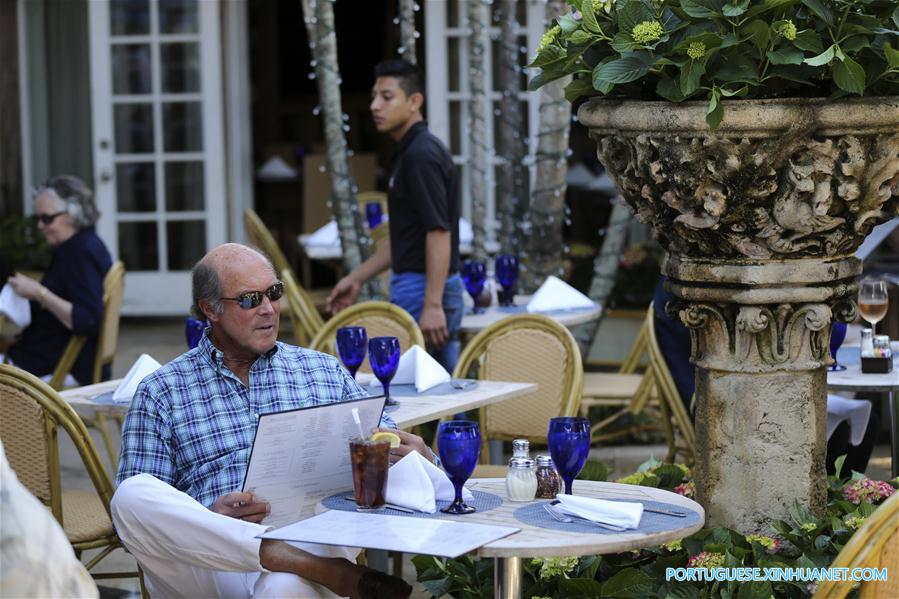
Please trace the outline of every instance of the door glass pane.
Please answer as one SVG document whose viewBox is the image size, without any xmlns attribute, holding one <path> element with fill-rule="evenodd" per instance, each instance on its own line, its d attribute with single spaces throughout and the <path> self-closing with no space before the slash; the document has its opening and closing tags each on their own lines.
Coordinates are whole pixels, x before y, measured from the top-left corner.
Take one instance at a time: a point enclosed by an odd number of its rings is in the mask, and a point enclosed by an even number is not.
<svg viewBox="0 0 899 599">
<path fill-rule="evenodd" d="M 128 44 L 126 45 L 112 45 L 113 93 L 118 94 L 151 94 L 151 77 L 150 46 L 146 44 Z"/>
<path fill-rule="evenodd" d="M 199 55 L 197 43 L 169 43 L 160 45 L 162 72 L 162 91 L 168 93 L 193 92 L 200 92 Z"/>
<path fill-rule="evenodd" d="M 119 163 L 116 168 L 117 208 L 119 212 L 142 212 L 155 211 L 156 206 L 155 195 L 155 163 Z"/>
<path fill-rule="evenodd" d="M 128 271 L 152 271 L 159 270 L 157 226 L 156 222 L 120 222 L 118 225 L 119 255 Z"/>
<path fill-rule="evenodd" d="M 166 162 L 165 167 L 165 181 L 166 209 L 170 211 L 204 210 L 204 191 L 203 162 Z M 169 236 L 169 244 L 173 240 Z"/>
<path fill-rule="evenodd" d="M 450 37 L 447 39 L 448 51 L 447 55 L 448 65 L 448 73 L 449 77 L 448 86 L 448 91 L 460 91 L 460 71 L 461 71 L 459 59 L 460 53 L 460 42 L 458 37 Z"/>
<path fill-rule="evenodd" d="M 112 35 L 131 35 L 148 34 L 150 30 L 150 23 L 149 0 L 111 0 L 110 9 L 110 30 Z"/>
<path fill-rule="evenodd" d="M 115 149 L 117 153 L 133 153 L 152 152 L 154 148 L 153 139 L 153 119 L 152 104 L 115 104 L 114 109 L 115 137 Z"/>
<path fill-rule="evenodd" d="M 201 221 L 171 221 L 166 224 L 168 252 L 168 265 L 170 271 L 183 270 L 190 270 L 204 255 L 206 246 L 205 235 L 205 223 Z"/>
<path fill-rule="evenodd" d="M 163 120 L 164 150 L 169 152 L 202 151 L 202 133 L 201 104 L 197 102 L 174 102 L 163 104 Z"/>
<path fill-rule="evenodd" d="M 196 33 L 199 31 L 198 24 L 198 9 L 196 0 L 159 0 L 159 29 L 162 34 Z"/>
</svg>

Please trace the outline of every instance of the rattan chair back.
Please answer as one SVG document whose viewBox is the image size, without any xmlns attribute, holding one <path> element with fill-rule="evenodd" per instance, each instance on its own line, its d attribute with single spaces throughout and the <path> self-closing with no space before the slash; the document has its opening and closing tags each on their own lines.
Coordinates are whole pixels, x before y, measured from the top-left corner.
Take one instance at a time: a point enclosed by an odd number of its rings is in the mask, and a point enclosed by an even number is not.
<svg viewBox="0 0 899 599">
<path fill-rule="evenodd" d="M 253 209 L 247 208 L 244 212 L 244 219 L 245 229 L 250 242 L 269 257 L 273 264 L 276 272 L 282 272 L 290 267 L 288 260 L 271 233 Z"/>
<path fill-rule="evenodd" d="M 398 338 L 402 353 L 417 344 L 424 348 L 425 344 L 424 337 L 417 323 L 408 312 L 389 302 L 377 301 L 369 301 L 357 304 L 340 312 L 327 321 L 310 344 L 309 348 L 336 356 L 336 332 L 338 328 L 346 326 L 365 326 L 369 339 L 379 336 L 394 336 Z M 359 371 L 371 372 L 367 356 Z"/>
<path fill-rule="evenodd" d="M 480 331 L 467 345 L 460 356 L 453 377 L 462 378 L 468 376 L 473 366 L 477 368 L 479 379 L 538 383 L 539 387 L 536 391 L 481 409 L 482 444 L 481 463 L 489 463 L 486 447 L 488 439 L 511 439 L 523 437 L 535 442 L 545 442 L 549 419 L 558 416 L 572 416 L 577 414 L 583 383 L 583 368 L 581 355 L 575 339 L 563 325 L 543 315 L 524 314 L 508 317 Z"/>
<path fill-rule="evenodd" d="M 317 333 L 323 328 L 324 322 L 306 290 L 298 282 L 290 269 L 284 269 L 281 273 L 281 279 L 284 284 L 284 289 L 287 309 L 293 325 L 295 339 L 297 344 L 304 347 L 308 346 Z"/>
<path fill-rule="evenodd" d="M 111 366 L 115 358 L 117 346 L 119 327 L 124 291 L 124 279 L 125 271 L 124 264 L 120 261 L 115 261 L 104 277 L 103 312 L 98 340 L 96 355 L 93 367 L 91 383 L 97 383 L 101 381 L 102 368 L 107 364 Z M 70 339 L 52 374 L 49 384 L 53 389 L 58 390 L 62 389 L 66 376 L 72 369 L 87 340 L 85 336 L 73 335 Z"/>
</svg>

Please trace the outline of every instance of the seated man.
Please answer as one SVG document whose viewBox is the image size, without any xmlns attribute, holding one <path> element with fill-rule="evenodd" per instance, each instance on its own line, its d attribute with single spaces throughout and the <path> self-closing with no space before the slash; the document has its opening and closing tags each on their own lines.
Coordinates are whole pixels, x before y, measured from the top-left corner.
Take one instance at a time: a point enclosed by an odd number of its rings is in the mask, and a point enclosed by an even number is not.
<svg viewBox="0 0 899 599">
<path fill-rule="evenodd" d="M 407 597 L 412 589 L 404 581 L 352 563 L 355 552 L 350 549 L 256 539 L 268 527 L 261 525 L 271 506 L 240 490 L 248 462 L 258 414 L 358 398 L 367 395 L 331 356 L 277 342 L 282 287 L 269 260 L 255 250 L 238 244 L 225 244 L 210 251 L 195 267 L 192 274 L 194 305 L 210 324 L 198 347 L 176 358 L 140 383 L 125 422 L 116 492 L 112 501 L 112 517 L 121 540 L 142 566 L 152 597 L 201 596 L 292 596 Z M 431 459 L 430 451 L 419 437 L 401 432 L 402 446 L 393 450 L 394 458 L 416 450 Z"/>
</svg>

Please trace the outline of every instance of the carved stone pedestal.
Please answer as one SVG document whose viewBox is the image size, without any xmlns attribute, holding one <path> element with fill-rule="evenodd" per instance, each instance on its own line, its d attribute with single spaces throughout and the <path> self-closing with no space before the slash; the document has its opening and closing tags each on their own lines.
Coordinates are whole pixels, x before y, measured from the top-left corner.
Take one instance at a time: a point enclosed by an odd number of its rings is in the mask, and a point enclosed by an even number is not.
<svg viewBox="0 0 899 599">
<path fill-rule="evenodd" d="M 772 519 L 784 518 L 795 500 L 819 513 L 826 503 L 825 475 L 826 367 L 832 319 L 854 319 L 860 263 L 852 255 L 875 224 L 899 215 L 899 97 L 840 100 L 765 100 L 724 102 L 725 116 L 714 135 L 705 127 L 705 103 L 683 103 L 594 100 L 580 107 L 578 120 L 589 128 L 604 166 L 640 220 L 649 224 L 669 255 L 663 270 L 678 301 L 670 307 L 692 331 L 692 358 L 697 367 L 697 495 L 707 511 L 709 525 L 726 525 L 745 533 L 768 531 Z"/>
</svg>

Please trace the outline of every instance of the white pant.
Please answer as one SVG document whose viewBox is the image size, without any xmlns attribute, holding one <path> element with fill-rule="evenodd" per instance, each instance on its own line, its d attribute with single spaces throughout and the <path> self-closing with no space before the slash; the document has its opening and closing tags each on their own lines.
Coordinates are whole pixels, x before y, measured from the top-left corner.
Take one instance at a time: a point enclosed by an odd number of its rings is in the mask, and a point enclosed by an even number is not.
<svg viewBox="0 0 899 599">
<path fill-rule="evenodd" d="M 337 597 L 323 586 L 289 573 L 269 572 L 260 565 L 259 554 L 261 540 L 255 537 L 270 528 L 212 512 L 189 496 L 148 474 L 141 474 L 125 480 L 118 488 L 111 502 L 112 518 L 121 541 L 134 556 L 144 571 L 147 587 L 153 597 Z M 356 549 L 298 543 L 291 543 L 297 547 L 322 557 L 342 557 L 353 561 L 358 553 Z"/>
</svg>

